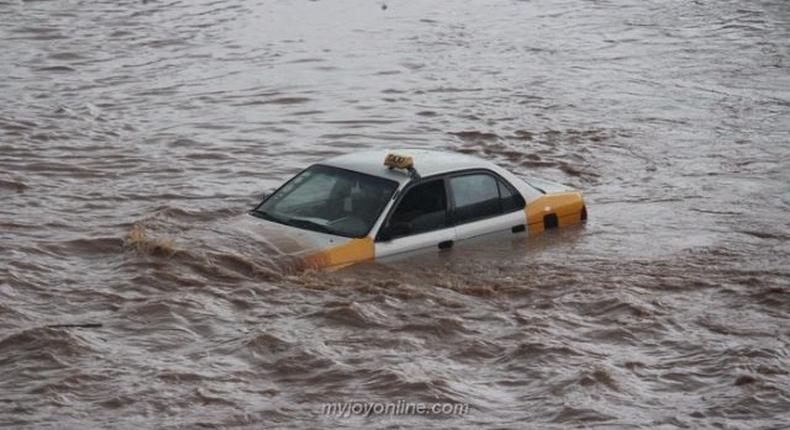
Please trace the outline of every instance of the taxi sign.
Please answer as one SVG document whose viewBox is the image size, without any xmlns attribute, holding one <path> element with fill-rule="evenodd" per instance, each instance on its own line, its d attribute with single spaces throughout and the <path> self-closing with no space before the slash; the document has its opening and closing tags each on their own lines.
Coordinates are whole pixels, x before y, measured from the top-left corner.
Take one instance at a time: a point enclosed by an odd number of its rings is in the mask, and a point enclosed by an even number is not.
<svg viewBox="0 0 790 430">
<path fill-rule="evenodd" d="M 390 153 L 386 157 L 383 164 L 391 169 L 396 168 L 411 170 L 414 166 L 413 158 L 409 156 L 398 155 Z"/>
</svg>

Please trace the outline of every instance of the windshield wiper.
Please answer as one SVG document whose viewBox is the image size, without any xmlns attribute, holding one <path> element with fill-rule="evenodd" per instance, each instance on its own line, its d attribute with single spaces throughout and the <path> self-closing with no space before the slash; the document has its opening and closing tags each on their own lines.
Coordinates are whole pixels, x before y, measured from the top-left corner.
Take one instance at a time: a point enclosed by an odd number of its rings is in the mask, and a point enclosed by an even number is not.
<svg viewBox="0 0 790 430">
<path fill-rule="evenodd" d="M 284 222 L 293 226 L 300 227 L 308 229 L 322 232 L 330 234 L 338 234 L 333 230 L 326 226 L 316 222 L 305 219 L 299 218 L 289 218 Z"/>
<path fill-rule="evenodd" d="M 267 212 L 261 210 L 255 209 L 254 209 L 250 211 L 250 214 L 257 217 L 276 222 L 285 224 L 286 220 L 282 218 L 278 217 L 275 216 Z"/>
<path fill-rule="evenodd" d="M 321 232 L 336 235 L 339 233 L 326 226 L 316 222 L 300 218 L 288 218 L 276 216 L 268 212 L 254 209 L 249 212 L 254 216 L 279 223 Z"/>
</svg>

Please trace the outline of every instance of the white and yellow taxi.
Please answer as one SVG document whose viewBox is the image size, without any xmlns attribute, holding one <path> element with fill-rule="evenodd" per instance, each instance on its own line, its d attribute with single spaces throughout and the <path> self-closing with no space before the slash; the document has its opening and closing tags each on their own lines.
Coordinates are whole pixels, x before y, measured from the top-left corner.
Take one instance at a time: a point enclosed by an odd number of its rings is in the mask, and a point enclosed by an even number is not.
<svg viewBox="0 0 790 430">
<path fill-rule="evenodd" d="M 586 208 L 581 193 L 565 186 L 536 179 L 522 179 L 495 164 L 469 155 L 413 149 L 391 151 L 372 151 L 338 156 L 308 167 L 263 200 L 250 214 L 293 238 L 303 260 L 309 267 L 334 268 L 429 248 L 440 250 L 449 249 L 459 242 L 473 238 L 506 234 L 521 235 L 538 233 L 546 229 L 577 224 L 587 219 Z"/>
</svg>

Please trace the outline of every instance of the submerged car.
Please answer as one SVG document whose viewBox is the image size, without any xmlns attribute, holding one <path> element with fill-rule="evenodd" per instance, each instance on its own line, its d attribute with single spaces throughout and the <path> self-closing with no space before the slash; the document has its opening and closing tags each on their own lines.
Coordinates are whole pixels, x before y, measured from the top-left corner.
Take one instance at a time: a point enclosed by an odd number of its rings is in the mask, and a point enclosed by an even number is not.
<svg viewBox="0 0 790 430">
<path fill-rule="evenodd" d="M 376 260 L 408 252 L 429 248 L 440 250 L 452 248 L 458 242 L 482 236 L 508 234 L 519 235 L 539 233 L 546 229 L 571 225 L 587 220 L 587 212 L 581 193 L 565 186 L 537 179 L 523 179 L 492 163 L 469 155 L 413 149 L 391 151 L 371 151 L 338 156 L 308 167 L 265 198 L 250 214 L 258 218 L 261 223 L 277 224 L 278 228 L 298 242 L 301 258 L 311 268 L 337 268 L 364 261 Z"/>
</svg>

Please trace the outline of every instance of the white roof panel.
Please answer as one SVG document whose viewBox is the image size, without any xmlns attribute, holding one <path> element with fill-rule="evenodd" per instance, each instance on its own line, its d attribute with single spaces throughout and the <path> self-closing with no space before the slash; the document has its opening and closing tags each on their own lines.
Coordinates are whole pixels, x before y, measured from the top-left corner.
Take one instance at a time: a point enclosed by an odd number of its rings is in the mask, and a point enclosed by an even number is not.
<svg viewBox="0 0 790 430">
<path fill-rule="evenodd" d="M 465 154 L 450 152 L 443 152 L 420 149 L 391 149 L 389 150 L 377 150 L 351 153 L 331 158 L 319 163 L 326 165 L 333 166 L 393 180 L 403 183 L 410 179 L 408 172 L 396 169 L 390 169 L 383 164 L 386 155 L 392 153 L 412 157 L 414 161 L 414 169 L 423 177 L 465 169 L 483 168 L 497 171 L 499 170 L 493 163 Z"/>
</svg>

